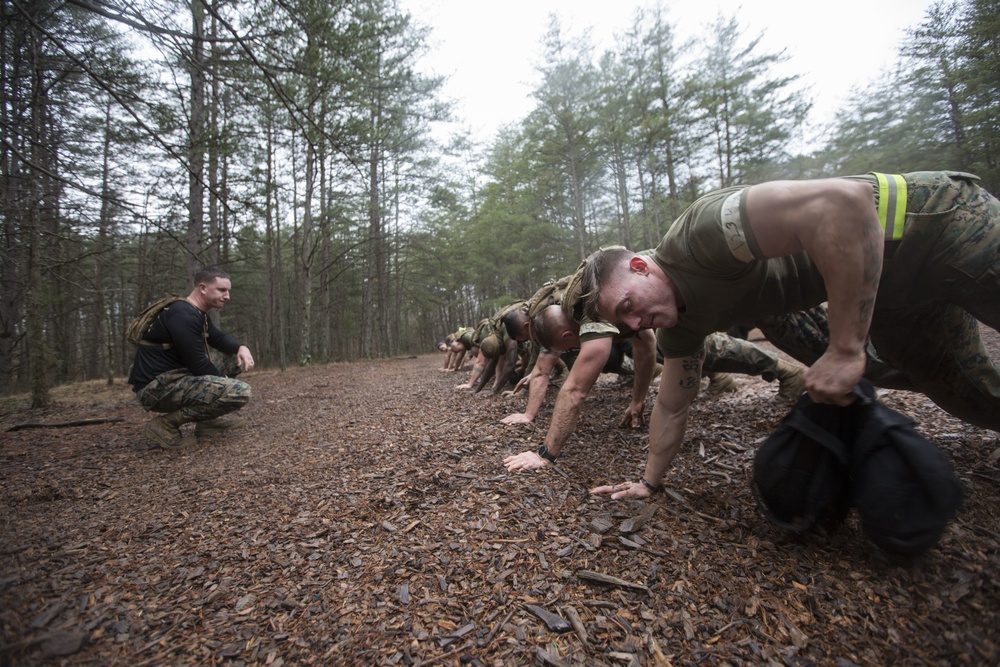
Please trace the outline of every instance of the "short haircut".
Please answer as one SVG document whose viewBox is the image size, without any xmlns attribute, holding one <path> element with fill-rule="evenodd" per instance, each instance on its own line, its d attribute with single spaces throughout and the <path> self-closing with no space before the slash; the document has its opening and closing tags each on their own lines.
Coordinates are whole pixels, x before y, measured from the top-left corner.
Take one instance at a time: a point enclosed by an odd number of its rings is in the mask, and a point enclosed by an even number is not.
<svg viewBox="0 0 1000 667">
<path fill-rule="evenodd" d="M 504 315 L 500 320 L 505 327 L 510 338 L 515 339 L 521 339 L 527 334 L 526 329 L 530 320 L 523 309 L 516 309 Z"/>
<path fill-rule="evenodd" d="M 538 344 L 547 349 L 553 349 L 560 344 L 561 329 L 566 323 L 567 318 L 560 305 L 552 305 L 543 309 L 535 315 L 532 321 Z"/>
<path fill-rule="evenodd" d="M 214 267 L 207 267 L 198 271 L 194 277 L 194 285 L 196 286 L 202 283 L 209 284 L 213 283 L 218 279 L 230 279 L 229 274 L 222 270 Z"/>
<path fill-rule="evenodd" d="M 601 290 L 624 259 L 634 254 L 628 249 L 617 247 L 595 252 L 586 262 L 580 282 L 580 299 L 583 304 L 583 311 L 585 316 L 594 321 L 605 319 L 598 314 L 598 302 Z"/>
</svg>

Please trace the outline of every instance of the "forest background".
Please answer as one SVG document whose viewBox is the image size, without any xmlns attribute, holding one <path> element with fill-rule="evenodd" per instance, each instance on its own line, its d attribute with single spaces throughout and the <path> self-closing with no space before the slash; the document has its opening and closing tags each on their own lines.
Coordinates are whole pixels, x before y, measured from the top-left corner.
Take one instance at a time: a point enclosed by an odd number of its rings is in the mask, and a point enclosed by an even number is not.
<svg viewBox="0 0 1000 667">
<path fill-rule="evenodd" d="M 429 30 L 392 0 L 0 0 L 0 208 L 3 239 L 0 263 L 0 393 L 30 391 L 35 408 L 47 404 L 54 383 L 123 376 L 134 354 L 123 329 L 142 306 L 165 292 L 187 293 L 194 270 L 213 264 L 232 274 L 233 300 L 213 317 L 252 349 L 259 366 L 274 367 L 425 352 L 458 325 L 472 325 L 511 299 L 527 297 L 547 280 L 567 274 L 590 252 L 609 243 L 651 248 L 685 206 L 710 189 L 765 180 L 949 168 L 977 173 L 988 189 L 1000 193 L 1000 0 L 965 0 L 933 3 L 909 32 L 895 64 L 854 94 L 829 128 L 807 127 L 810 98 L 798 78 L 775 74 L 785 55 L 765 51 L 735 18 L 720 17 L 697 41 L 681 41 L 661 4 L 641 9 L 612 49 L 599 52 L 584 38 L 567 37 L 554 17 L 542 42 L 534 110 L 481 147 L 460 134 L 442 142 L 432 129 L 451 114 L 440 94 L 442 80 L 419 72 Z M 795 146 L 819 146 L 804 155 Z"/>
</svg>

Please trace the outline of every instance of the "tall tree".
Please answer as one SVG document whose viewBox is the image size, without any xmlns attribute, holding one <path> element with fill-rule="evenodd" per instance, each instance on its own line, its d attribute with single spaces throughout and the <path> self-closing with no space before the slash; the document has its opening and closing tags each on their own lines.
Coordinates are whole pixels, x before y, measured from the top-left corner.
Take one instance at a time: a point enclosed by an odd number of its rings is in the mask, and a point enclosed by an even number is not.
<svg viewBox="0 0 1000 667">
<path fill-rule="evenodd" d="M 987 188 L 994 192 L 1000 191 L 1000 0 L 968 0 L 967 9 L 961 21 L 961 30 L 963 37 L 959 50 L 962 60 L 962 69 L 960 75 L 964 91 L 964 122 L 966 129 L 964 151 L 969 157 L 970 163 L 981 175 Z"/>
<path fill-rule="evenodd" d="M 662 5 L 658 4 L 652 8 L 647 21 L 637 21 L 636 31 L 641 35 L 631 62 L 637 76 L 635 101 L 640 117 L 638 132 L 641 143 L 639 171 L 645 204 L 645 217 L 648 224 L 643 225 L 643 247 L 652 247 L 685 206 L 685 184 L 690 181 L 697 166 L 694 161 L 704 142 L 704 131 L 699 129 L 694 104 L 694 90 L 683 73 L 683 58 L 691 49 L 691 42 L 675 45 L 675 34 Z"/>
<path fill-rule="evenodd" d="M 424 47 L 424 33 L 413 26 L 409 15 L 400 13 L 395 0 L 363 0 L 352 8 L 361 44 L 349 59 L 358 81 L 349 94 L 359 125 L 359 161 L 365 164 L 367 211 L 366 247 L 361 311 L 362 321 L 361 342 L 363 356 L 385 356 L 394 352 L 391 334 L 390 310 L 393 300 L 391 293 L 393 240 L 391 222 L 398 213 L 402 180 L 393 175 L 402 174 L 403 164 L 412 164 L 424 141 L 428 121 L 438 117 L 438 108 L 428 101 L 440 85 L 439 79 L 422 75 L 415 70 L 416 59 Z"/>
<path fill-rule="evenodd" d="M 634 128 L 637 120 L 631 113 L 630 96 L 632 85 L 627 68 L 615 54 L 607 51 L 600 60 L 600 76 L 599 109 L 597 135 L 604 148 L 605 159 L 612 177 L 617 221 L 616 228 L 618 241 L 628 247 L 634 247 L 630 195 L 630 176 L 634 163 L 632 148 Z"/>
<path fill-rule="evenodd" d="M 744 42 L 743 33 L 736 18 L 726 19 L 720 14 L 711 28 L 706 44 L 706 54 L 699 73 L 699 102 L 705 114 L 704 119 L 713 141 L 712 160 L 718 185 L 726 187 L 744 182 L 753 177 L 755 172 L 770 163 L 784 159 L 790 142 L 805 120 L 810 107 L 802 93 L 791 88 L 798 77 L 773 77 L 771 67 L 787 59 L 783 54 L 759 53 L 760 36 Z"/>
<path fill-rule="evenodd" d="M 591 48 L 586 38 L 567 43 L 563 36 L 558 20 L 552 16 L 544 39 L 544 62 L 540 69 L 543 79 L 533 94 L 538 104 L 527 120 L 528 132 L 547 170 L 554 198 L 562 201 L 557 219 L 567 222 L 575 234 L 580 260 L 590 252 L 588 213 L 594 194 L 591 190 L 601 173 L 602 165 L 595 135 L 597 120 L 597 72 L 591 61 Z"/>
<path fill-rule="evenodd" d="M 187 148 L 188 170 L 188 222 L 186 240 L 188 255 L 188 270 L 192 276 L 201 266 L 201 249 L 204 235 L 205 173 L 205 136 L 207 127 L 205 97 L 207 63 L 205 53 L 205 11 L 202 0 L 190 0 L 191 28 L 187 67 L 190 80 L 190 107 L 188 111 L 188 139 Z"/>
</svg>

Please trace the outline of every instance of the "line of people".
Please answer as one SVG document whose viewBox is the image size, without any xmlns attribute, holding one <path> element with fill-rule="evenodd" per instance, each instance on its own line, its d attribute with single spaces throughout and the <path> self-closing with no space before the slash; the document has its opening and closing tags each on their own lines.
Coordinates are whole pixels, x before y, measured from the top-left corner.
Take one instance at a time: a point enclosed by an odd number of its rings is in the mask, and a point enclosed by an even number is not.
<svg viewBox="0 0 1000 667">
<path fill-rule="evenodd" d="M 493 393 L 501 393 L 519 360 L 524 370 L 512 393 L 528 387 L 526 410 L 503 417 L 502 422 L 508 425 L 533 423 L 543 405 L 551 377 L 560 372 L 560 363 L 570 368 L 558 392 L 546 436 L 539 447 L 505 458 L 507 469 L 517 471 L 541 467 L 556 460 L 576 426 L 583 403 L 603 372 L 624 373 L 623 364 L 626 353 L 632 360 L 631 401 L 616 422 L 620 428 L 639 428 L 645 425 L 648 390 L 659 369 L 654 331 L 645 327 L 637 329 L 585 316 L 573 274 L 545 284 L 527 300 L 516 300 L 473 328 L 462 328 L 447 337 L 445 347 L 448 353 L 442 370 L 457 370 L 466 351 L 478 355 L 468 382 L 455 387 L 461 390 L 482 391 L 493 377 Z M 779 382 L 776 400 L 791 402 L 803 393 L 802 367 L 744 339 L 717 332 L 705 340 L 705 374 L 710 380 L 709 391 L 713 396 L 735 388 L 730 373 L 748 374 Z"/>
<path fill-rule="evenodd" d="M 529 387 L 528 409 L 506 418 L 507 423 L 529 422 L 537 415 L 553 358 L 576 345 L 580 355 L 559 392 L 548 432 L 540 448 L 508 457 L 503 462 L 512 472 L 539 468 L 556 460 L 577 420 L 581 404 L 606 361 L 615 337 L 631 339 L 636 372 L 632 401 L 621 418 L 622 425 L 644 425 L 645 396 L 659 352 L 663 358 L 659 391 L 651 412 L 649 453 L 641 479 L 591 488 L 614 499 L 646 496 L 658 489 L 683 442 L 690 406 L 708 372 L 746 372 L 779 378 L 786 399 L 803 388 L 815 402 L 847 406 L 858 380 L 865 375 L 877 386 L 922 392 L 951 415 L 980 427 L 1000 431 L 1000 371 L 983 345 L 979 331 L 980 322 L 996 330 L 1000 324 L 1000 203 L 969 173 L 939 171 L 773 182 L 722 189 L 701 197 L 678 218 L 657 247 L 639 253 L 619 246 L 594 252 L 557 290 L 548 289 L 544 309 L 528 299 L 518 320 L 530 323 L 522 338 L 539 346 L 536 364 L 523 380 Z M 719 333 L 739 324 L 757 327 L 776 347 L 809 367 L 802 372 L 745 346 L 750 344 Z"/>
</svg>

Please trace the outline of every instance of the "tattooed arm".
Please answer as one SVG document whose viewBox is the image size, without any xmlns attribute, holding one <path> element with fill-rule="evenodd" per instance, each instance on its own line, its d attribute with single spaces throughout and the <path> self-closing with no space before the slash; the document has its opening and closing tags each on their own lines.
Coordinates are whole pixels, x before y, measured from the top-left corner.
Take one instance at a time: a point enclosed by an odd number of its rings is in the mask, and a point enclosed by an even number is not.
<svg viewBox="0 0 1000 667">
<path fill-rule="evenodd" d="M 657 487 L 677 454 L 683 442 L 690 405 L 697 395 L 700 384 L 702 363 L 704 358 L 703 351 L 689 357 L 665 359 L 656 402 L 653 407 L 650 422 L 649 447 L 643 478 L 651 487 Z M 611 494 L 612 499 L 649 496 L 652 491 L 640 480 L 613 485 L 602 486 L 589 490 L 593 494 Z"/>
<path fill-rule="evenodd" d="M 863 373 L 865 365 L 865 343 L 871 321 L 882 266 L 883 238 L 870 185 L 862 181 L 840 179 L 806 181 L 778 181 L 750 187 L 746 202 L 748 221 L 764 257 L 777 257 L 805 251 L 822 275 L 828 296 L 830 335 L 829 348 L 805 374 L 806 389 L 814 401 L 844 405 L 852 401 L 850 393 Z"/>
</svg>

